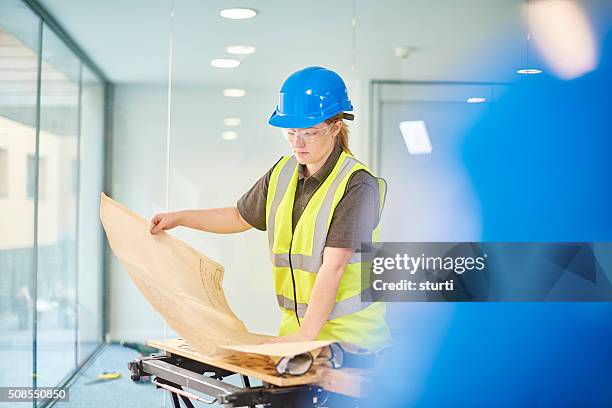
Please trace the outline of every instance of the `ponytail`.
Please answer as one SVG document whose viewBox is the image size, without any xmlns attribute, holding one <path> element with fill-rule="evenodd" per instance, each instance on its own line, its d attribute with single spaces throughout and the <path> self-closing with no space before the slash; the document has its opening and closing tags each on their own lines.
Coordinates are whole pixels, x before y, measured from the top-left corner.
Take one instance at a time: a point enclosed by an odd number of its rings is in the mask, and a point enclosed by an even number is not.
<svg viewBox="0 0 612 408">
<path fill-rule="evenodd" d="M 349 148 L 349 130 L 348 125 L 344 122 L 345 114 L 341 113 L 330 118 L 325 121 L 325 122 L 333 125 L 334 123 L 339 121 L 341 124 L 340 130 L 337 135 L 343 151 L 349 154 L 352 154 Z M 352 115 L 350 115 L 350 116 L 352 120 Z"/>
</svg>

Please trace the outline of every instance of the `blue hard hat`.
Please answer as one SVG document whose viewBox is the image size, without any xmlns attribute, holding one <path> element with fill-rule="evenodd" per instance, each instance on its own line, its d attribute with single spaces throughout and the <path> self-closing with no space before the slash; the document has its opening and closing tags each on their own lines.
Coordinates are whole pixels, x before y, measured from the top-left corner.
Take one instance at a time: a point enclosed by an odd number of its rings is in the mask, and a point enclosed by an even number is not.
<svg viewBox="0 0 612 408">
<path fill-rule="evenodd" d="M 284 128 L 307 128 L 315 125 L 342 112 L 352 111 L 353 107 L 348 97 L 348 91 L 343 80 L 336 72 L 321 67 L 311 66 L 294 73 L 286 79 L 280 91 L 278 104 L 276 110 L 271 116 L 268 123 L 273 126 Z"/>
</svg>

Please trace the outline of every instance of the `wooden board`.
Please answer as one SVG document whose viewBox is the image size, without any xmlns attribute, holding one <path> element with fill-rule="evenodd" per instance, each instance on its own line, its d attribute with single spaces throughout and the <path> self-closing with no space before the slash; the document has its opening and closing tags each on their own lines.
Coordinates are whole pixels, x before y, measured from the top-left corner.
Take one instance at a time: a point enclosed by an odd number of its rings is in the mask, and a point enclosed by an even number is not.
<svg viewBox="0 0 612 408">
<path fill-rule="evenodd" d="M 319 367 L 316 369 L 318 378 L 317 385 L 328 391 L 358 398 L 367 396 L 372 390 L 375 376 L 378 371 L 375 369 L 367 369 L 348 368 L 334 369 L 327 367 Z"/>
<path fill-rule="evenodd" d="M 252 354 L 237 354 L 226 356 L 207 356 L 197 352 L 183 339 L 169 339 L 164 341 L 156 340 L 149 340 L 148 345 L 174 354 L 186 357 L 207 364 L 241 374 L 248 375 L 277 386 L 290 386 L 317 383 L 318 378 L 316 371 L 313 367 L 308 373 L 301 376 L 291 376 L 283 377 L 278 375 L 273 362 L 269 357 Z"/>
<path fill-rule="evenodd" d="M 276 372 L 273 362 L 267 357 L 253 354 L 239 354 L 228 356 L 207 356 L 197 352 L 183 339 L 154 340 L 149 340 L 148 345 L 173 354 L 181 356 L 233 372 L 246 375 L 277 386 L 290 386 L 312 384 L 318 385 L 329 391 L 355 397 L 362 397 L 366 394 L 377 370 L 370 370 L 349 368 L 335 369 L 314 365 L 309 372 L 301 376 L 279 376 Z"/>
</svg>

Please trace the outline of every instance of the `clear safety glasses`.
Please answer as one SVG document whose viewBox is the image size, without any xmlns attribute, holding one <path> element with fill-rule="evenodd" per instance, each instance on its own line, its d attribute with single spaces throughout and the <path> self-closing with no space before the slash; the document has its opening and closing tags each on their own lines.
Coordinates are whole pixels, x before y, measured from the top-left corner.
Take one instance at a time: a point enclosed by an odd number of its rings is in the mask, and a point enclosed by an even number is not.
<svg viewBox="0 0 612 408">
<path fill-rule="evenodd" d="M 329 125 L 324 128 L 307 128 L 303 129 L 289 128 L 283 128 L 282 131 L 285 138 L 291 142 L 294 142 L 299 135 L 305 143 L 312 143 L 322 139 L 327 136 L 333 125 Z"/>
<path fill-rule="evenodd" d="M 286 375 L 297 376 L 302 375 L 308 372 L 315 362 L 319 365 L 326 366 L 333 368 L 339 368 L 343 366 L 344 360 L 344 349 L 337 343 L 333 343 L 328 346 L 323 348 L 315 359 L 312 354 L 308 352 L 292 356 L 286 356 L 281 358 L 276 365 L 276 370 L 279 375 Z"/>
<path fill-rule="evenodd" d="M 277 363 L 275 368 L 279 375 L 288 375 L 297 376 L 302 375 L 309 371 L 313 364 L 314 358 L 310 352 L 299 354 L 299 355 L 282 357 Z"/>
</svg>

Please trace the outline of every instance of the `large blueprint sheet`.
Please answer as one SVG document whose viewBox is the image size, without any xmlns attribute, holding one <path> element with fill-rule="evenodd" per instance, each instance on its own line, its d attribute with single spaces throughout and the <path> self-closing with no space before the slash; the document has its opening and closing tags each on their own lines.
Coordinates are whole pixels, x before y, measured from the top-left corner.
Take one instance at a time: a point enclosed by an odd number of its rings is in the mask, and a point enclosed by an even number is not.
<svg viewBox="0 0 612 408">
<path fill-rule="evenodd" d="M 184 338 L 198 352 L 205 355 L 224 354 L 232 346 L 237 346 L 234 351 L 251 352 L 273 356 L 293 355 L 318 349 L 332 342 L 320 341 L 258 345 L 271 336 L 250 333 L 230 308 L 221 286 L 225 268 L 164 231 L 152 236 L 149 231 L 149 222 L 102 193 L 100 208 L 100 217 L 112 250 L 139 289 L 148 301 L 174 331 Z M 247 345 L 254 345 L 251 350 Z"/>
</svg>

